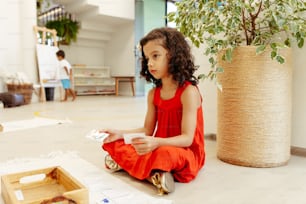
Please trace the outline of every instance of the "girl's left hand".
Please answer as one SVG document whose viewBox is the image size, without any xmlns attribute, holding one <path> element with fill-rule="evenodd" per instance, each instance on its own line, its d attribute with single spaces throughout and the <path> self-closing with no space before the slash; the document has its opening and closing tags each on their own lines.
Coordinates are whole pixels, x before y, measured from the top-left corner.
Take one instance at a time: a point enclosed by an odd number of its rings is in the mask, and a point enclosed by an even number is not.
<svg viewBox="0 0 306 204">
<path fill-rule="evenodd" d="M 157 148 L 158 147 L 158 143 L 156 138 L 151 136 L 147 136 L 143 138 L 136 138 L 132 139 L 132 145 L 135 149 L 138 155 L 144 155 L 151 152 Z"/>
</svg>

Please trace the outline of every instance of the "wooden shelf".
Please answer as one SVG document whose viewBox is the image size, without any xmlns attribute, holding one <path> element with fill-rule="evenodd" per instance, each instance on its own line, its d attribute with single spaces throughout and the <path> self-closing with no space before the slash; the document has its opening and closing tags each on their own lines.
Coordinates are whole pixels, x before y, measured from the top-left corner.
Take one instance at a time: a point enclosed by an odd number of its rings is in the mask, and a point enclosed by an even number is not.
<svg viewBox="0 0 306 204">
<path fill-rule="evenodd" d="M 82 65 L 76 66 L 78 65 L 71 67 L 73 68 L 74 80 L 74 86 L 77 93 L 77 95 L 87 95 L 108 94 L 114 94 L 115 92 L 115 79 L 110 76 L 110 68 L 106 66 L 90 66 Z"/>
<path fill-rule="evenodd" d="M 73 86 L 84 86 L 82 87 L 87 86 L 92 86 L 96 87 L 105 86 L 113 86 L 116 84 L 76 84 Z"/>
<path fill-rule="evenodd" d="M 110 94 L 115 94 L 115 91 L 105 91 L 101 92 L 86 92 L 88 93 L 85 92 L 77 93 L 77 95 L 95 95 Z"/>
<path fill-rule="evenodd" d="M 107 70 L 111 69 L 109 67 L 105 66 L 83 66 L 85 67 L 81 66 L 73 66 L 74 69 L 83 69 L 81 70 L 88 69 L 86 70 L 92 69 L 96 69 L 101 70 L 102 69 Z"/>
<path fill-rule="evenodd" d="M 109 77 L 101 76 L 87 76 L 83 75 L 85 76 L 74 76 L 74 78 L 91 78 L 104 79 L 109 79 Z"/>
</svg>

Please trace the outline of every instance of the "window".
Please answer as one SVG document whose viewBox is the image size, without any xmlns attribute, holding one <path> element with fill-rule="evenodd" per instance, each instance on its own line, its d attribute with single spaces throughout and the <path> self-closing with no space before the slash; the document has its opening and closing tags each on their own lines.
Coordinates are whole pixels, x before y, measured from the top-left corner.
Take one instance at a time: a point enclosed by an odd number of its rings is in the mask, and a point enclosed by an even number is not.
<svg viewBox="0 0 306 204">
<path fill-rule="evenodd" d="M 176 7 L 175 2 L 179 1 L 177 0 L 166 0 L 166 12 L 167 16 L 170 12 L 175 12 L 177 8 Z M 171 27 L 175 28 L 176 26 L 177 25 L 173 22 L 168 22 L 166 18 L 166 25 L 167 27 Z"/>
</svg>

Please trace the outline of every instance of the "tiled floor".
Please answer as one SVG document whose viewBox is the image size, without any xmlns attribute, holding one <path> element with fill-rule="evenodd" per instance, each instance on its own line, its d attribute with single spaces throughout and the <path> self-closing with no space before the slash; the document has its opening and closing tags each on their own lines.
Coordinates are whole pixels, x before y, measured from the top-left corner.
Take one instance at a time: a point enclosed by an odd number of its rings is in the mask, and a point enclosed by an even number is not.
<svg viewBox="0 0 306 204">
<path fill-rule="evenodd" d="M 69 118 L 73 123 L 54 126 L 49 126 L 8 133 L 0 133 L 0 163 L 17 157 L 31 157 L 49 153 L 57 150 L 66 151 L 77 151 L 81 157 L 92 163 L 100 168 L 104 171 L 103 159 L 105 154 L 101 149 L 99 144 L 85 138 L 86 133 L 95 128 L 134 128 L 142 125 L 146 107 L 146 99 L 141 97 L 88 96 L 90 97 L 80 97 L 74 102 L 61 103 L 57 102 L 38 103 L 20 107 L 0 110 L 0 122 L 15 120 L 28 119 L 38 115 L 42 117 L 61 119 Z M 176 184 L 176 191 L 165 198 L 173 200 L 175 204 L 200 204 L 204 203 L 209 204 L 296 204 L 306 203 L 306 158 L 300 157 L 292 156 L 288 165 L 283 167 L 258 169 L 235 166 L 224 163 L 220 161 L 216 158 L 216 143 L 213 141 L 206 141 L 206 151 L 207 153 L 206 164 L 198 176 L 193 182 L 186 184 Z M 115 173 L 119 178 L 133 186 L 151 195 L 155 195 L 156 191 L 150 184 L 138 181 L 130 177 L 124 173 Z"/>
</svg>

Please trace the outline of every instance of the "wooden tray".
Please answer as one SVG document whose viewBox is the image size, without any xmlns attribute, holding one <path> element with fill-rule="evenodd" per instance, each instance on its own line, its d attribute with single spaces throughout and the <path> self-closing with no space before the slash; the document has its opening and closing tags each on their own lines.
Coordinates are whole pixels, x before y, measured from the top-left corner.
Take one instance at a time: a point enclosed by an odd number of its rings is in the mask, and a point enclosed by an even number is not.
<svg viewBox="0 0 306 204">
<path fill-rule="evenodd" d="M 43 169 L 13 174 L 5 175 L 1 177 L 1 182 L 2 196 L 6 204 L 39 204 L 44 201 L 51 199 L 58 196 L 63 196 L 70 199 L 74 201 L 78 204 L 88 204 L 89 202 L 88 190 L 79 182 L 68 173 L 64 169 L 60 167 L 51 167 L 49 168 Z"/>
</svg>

